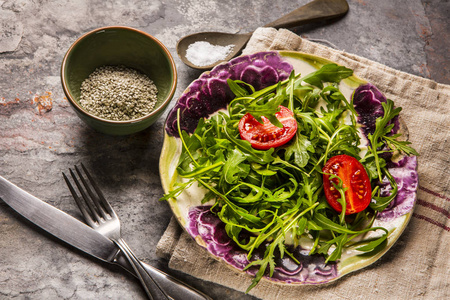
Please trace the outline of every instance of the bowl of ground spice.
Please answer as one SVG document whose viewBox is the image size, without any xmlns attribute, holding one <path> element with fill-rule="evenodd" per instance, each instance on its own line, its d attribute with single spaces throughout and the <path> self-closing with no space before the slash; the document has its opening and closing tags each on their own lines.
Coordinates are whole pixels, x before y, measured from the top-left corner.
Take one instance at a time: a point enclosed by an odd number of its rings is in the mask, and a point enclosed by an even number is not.
<svg viewBox="0 0 450 300">
<path fill-rule="evenodd" d="M 159 40 L 144 32 L 133 28 L 121 26 L 110 26 L 96 29 L 83 35 L 74 42 L 65 55 L 61 67 L 61 79 L 64 92 L 69 102 L 79 117 L 89 126 L 100 132 L 111 135 L 126 135 L 138 132 L 147 128 L 155 122 L 163 113 L 172 99 L 176 88 L 177 80 L 176 68 L 173 58 L 167 49 Z"/>
</svg>

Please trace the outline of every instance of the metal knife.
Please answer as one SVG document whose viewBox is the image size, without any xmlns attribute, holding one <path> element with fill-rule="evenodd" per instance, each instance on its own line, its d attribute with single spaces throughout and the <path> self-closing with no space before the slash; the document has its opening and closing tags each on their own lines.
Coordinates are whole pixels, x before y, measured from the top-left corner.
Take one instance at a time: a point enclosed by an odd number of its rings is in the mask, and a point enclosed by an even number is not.
<svg viewBox="0 0 450 300">
<path fill-rule="evenodd" d="M 135 276 L 136 276 L 132 267 L 119 249 L 112 241 L 75 218 L 37 198 L 0 176 L 0 198 L 12 208 L 24 217 L 33 223 L 54 236 L 82 251 L 108 263 L 117 264 Z M 169 296 L 176 300 L 213 300 L 210 297 L 163 272 L 149 265 L 142 262 L 144 267 L 153 277 Z"/>
</svg>

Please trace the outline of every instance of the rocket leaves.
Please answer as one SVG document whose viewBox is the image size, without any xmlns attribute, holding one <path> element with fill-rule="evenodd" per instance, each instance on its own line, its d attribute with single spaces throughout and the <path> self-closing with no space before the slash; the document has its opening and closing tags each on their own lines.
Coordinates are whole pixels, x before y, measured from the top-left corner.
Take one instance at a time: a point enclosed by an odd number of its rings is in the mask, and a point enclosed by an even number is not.
<svg viewBox="0 0 450 300">
<path fill-rule="evenodd" d="M 314 72 L 309 74 L 301 79 L 305 82 L 320 88 L 322 89 L 324 87 L 323 82 L 335 83 L 339 83 L 343 79 L 347 78 L 353 74 L 352 70 L 336 64 L 327 64 L 320 69 Z"/>
<path fill-rule="evenodd" d="M 274 254 L 287 255 L 296 260 L 287 250 L 285 244 L 288 235 L 296 243 L 303 237 L 313 238 L 313 246 L 309 249 L 311 254 L 325 255 L 327 261 L 337 261 L 354 238 L 371 231 L 383 232 L 379 237 L 356 249 L 362 252 L 381 247 L 388 236 L 387 229 L 372 226 L 376 212 L 385 208 L 395 195 L 396 189 L 387 197 L 378 197 L 369 209 L 358 214 L 353 221 L 348 221 L 333 210 L 325 200 L 322 183 L 322 168 L 327 159 L 335 155 L 346 154 L 360 159 L 360 139 L 357 133 L 356 112 L 338 88 L 338 83 L 352 74 L 352 70 L 333 64 L 329 64 L 314 72 L 303 77 L 292 73 L 289 79 L 257 91 L 250 84 L 237 80 L 228 80 L 228 84 L 236 97 L 229 105 L 226 112 L 222 111 L 207 119 L 200 120 L 194 133 L 189 135 L 179 129 L 179 134 L 183 147 L 177 167 L 177 175 L 188 181 L 175 187 L 163 199 L 175 198 L 195 181 L 207 191 L 202 202 L 213 200 L 212 210 L 225 224 L 225 229 L 230 238 L 246 252 L 250 263 L 246 268 L 260 267 L 247 291 L 256 286 L 263 276 L 272 274 L 276 266 Z M 296 136 L 284 146 L 263 151 L 253 149 L 249 142 L 241 139 L 237 125 L 242 116 L 249 112 L 260 122 L 262 115 L 275 123 L 279 104 L 288 107 L 293 111 L 298 124 Z M 362 159 L 374 182 L 388 171 L 376 154 L 380 146 L 385 143 L 407 153 L 414 153 L 405 142 L 398 142 L 395 136 L 387 136 L 390 127 L 387 121 L 399 112 L 388 103 L 385 108 L 387 112 L 386 120 L 377 120 L 377 131 L 371 137 L 372 145 L 369 158 Z M 254 251 L 264 246 L 264 256 L 260 259 L 253 258 Z M 244 231 L 251 233 L 249 238 L 243 240 L 240 234 Z"/>
</svg>

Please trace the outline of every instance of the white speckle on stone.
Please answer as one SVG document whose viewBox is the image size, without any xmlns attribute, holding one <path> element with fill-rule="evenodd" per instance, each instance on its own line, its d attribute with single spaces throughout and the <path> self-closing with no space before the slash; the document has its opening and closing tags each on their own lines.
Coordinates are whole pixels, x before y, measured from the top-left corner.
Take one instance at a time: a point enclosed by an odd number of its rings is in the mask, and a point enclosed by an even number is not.
<svg viewBox="0 0 450 300">
<path fill-rule="evenodd" d="M 5 52 L 10 52 L 16 50 L 22 38 L 23 30 L 23 24 L 17 19 L 16 15 L 12 11 L 4 10 L 0 10 L 0 53 Z"/>
<path fill-rule="evenodd" d="M 60 77 L 58 76 L 46 76 L 45 79 L 46 84 L 47 84 L 53 87 L 59 87 L 60 83 L 61 85 Z"/>
</svg>

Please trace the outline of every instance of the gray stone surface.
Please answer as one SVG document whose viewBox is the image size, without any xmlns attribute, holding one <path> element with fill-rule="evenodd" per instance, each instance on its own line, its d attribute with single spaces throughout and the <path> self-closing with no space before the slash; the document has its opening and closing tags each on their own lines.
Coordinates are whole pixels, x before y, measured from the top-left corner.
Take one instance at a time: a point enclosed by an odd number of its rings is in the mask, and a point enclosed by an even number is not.
<svg viewBox="0 0 450 300">
<path fill-rule="evenodd" d="M 61 87 L 59 74 L 61 61 L 69 46 L 82 34 L 95 28 L 108 25 L 123 25 L 135 27 L 157 37 L 169 48 L 177 63 L 179 79 L 175 100 L 189 83 L 199 76 L 200 72 L 183 65 L 176 55 L 175 46 L 178 39 L 185 35 L 201 31 L 249 32 L 308 2 L 283 0 L 277 1 L 187 0 L 131 1 L 7 0 L 0 2 L 0 174 L 49 203 L 79 218 L 79 214 L 61 176 L 61 172 L 81 162 L 89 168 L 116 209 L 123 224 L 123 232 L 129 244 L 143 260 L 170 273 L 209 294 L 215 299 L 255 299 L 247 295 L 170 270 L 166 262 L 155 256 L 155 246 L 169 221 L 171 213 L 167 203 L 157 201 L 163 195 L 158 168 L 163 135 L 164 116 L 147 131 L 124 137 L 105 136 L 92 130 L 79 120 L 65 98 Z M 291 29 L 303 37 L 328 41 L 340 49 L 366 57 L 397 69 L 449 84 L 449 1 L 420 0 L 349 0 L 350 12 L 341 20 Z M 0 299 L 144 299 L 145 295 L 136 279 L 120 270 L 99 262 L 61 243 L 23 219 L 0 201 Z"/>
</svg>

